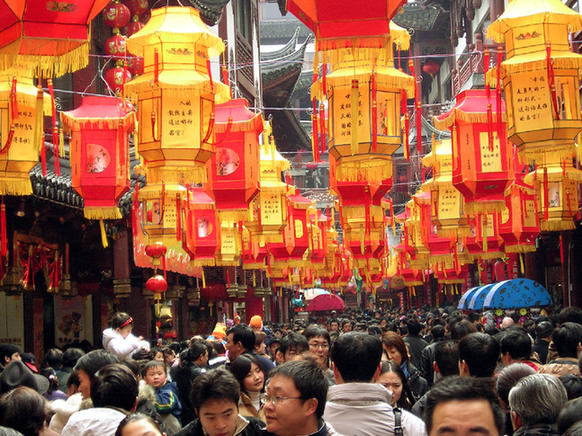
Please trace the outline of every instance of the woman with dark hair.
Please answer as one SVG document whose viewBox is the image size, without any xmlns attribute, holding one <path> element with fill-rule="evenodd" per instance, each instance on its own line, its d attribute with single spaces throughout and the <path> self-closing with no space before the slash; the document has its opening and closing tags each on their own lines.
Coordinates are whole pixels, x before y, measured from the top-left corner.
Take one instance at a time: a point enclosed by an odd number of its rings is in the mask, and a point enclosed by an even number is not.
<svg viewBox="0 0 582 436">
<path fill-rule="evenodd" d="M 46 399 L 33 389 L 26 387 L 18 387 L 0 397 L 0 425 L 11 428 L 20 432 L 25 436 L 57 436 L 58 434 L 48 428 L 46 420 Z"/>
<path fill-rule="evenodd" d="M 399 365 L 405 375 L 409 385 L 416 400 L 424 395 L 428 389 L 428 382 L 420 374 L 420 372 L 410 361 L 407 348 L 405 343 L 400 335 L 392 331 L 388 331 L 382 336 L 383 347 L 389 359 Z"/>
<path fill-rule="evenodd" d="M 190 399 L 190 393 L 192 385 L 195 379 L 207 369 L 208 355 L 208 349 L 205 343 L 195 342 L 187 349 L 181 352 L 179 357 L 180 363 L 174 377 L 179 393 L 179 399 L 182 405 L 181 422 L 184 427 L 196 418 L 195 411 Z"/>
<path fill-rule="evenodd" d="M 67 395 L 60 390 L 59 389 L 59 382 L 55 370 L 51 367 L 45 367 L 40 370 L 40 375 L 46 377 L 49 381 L 49 387 L 47 391 L 43 396 L 49 401 L 53 401 L 58 399 L 65 400 L 67 399 Z"/>
<path fill-rule="evenodd" d="M 241 392 L 239 403 L 239 414 L 243 416 L 252 416 L 260 419 L 266 423 L 265 413 L 263 409 L 264 403 L 263 395 L 265 387 L 265 381 L 263 371 L 259 361 L 253 356 L 249 354 L 242 354 L 231 363 L 230 370 L 239 383 Z"/>
<path fill-rule="evenodd" d="M 422 434 L 426 434 L 424 424 L 422 420 L 410 412 L 414 401 L 414 397 L 406 379 L 406 377 L 400 366 L 393 361 L 383 361 L 381 367 L 381 373 L 375 381 L 375 383 L 381 384 L 392 393 L 391 402 L 395 416 L 395 422 L 396 426 L 401 426 L 403 431 L 403 436 L 408 436 Z"/>
</svg>

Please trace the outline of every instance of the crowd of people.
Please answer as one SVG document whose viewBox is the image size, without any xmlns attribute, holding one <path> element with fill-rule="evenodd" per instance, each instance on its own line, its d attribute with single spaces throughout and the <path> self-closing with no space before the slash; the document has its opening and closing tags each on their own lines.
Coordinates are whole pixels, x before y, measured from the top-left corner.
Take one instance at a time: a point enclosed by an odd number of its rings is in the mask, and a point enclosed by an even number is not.
<svg viewBox="0 0 582 436">
<path fill-rule="evenodd" d="M 466 435 L 471 434 L 521 436 L 582 435 L 582 308 L 571 307 L 532 319 L 507 316 L 498 325 L 482 314 L 425 309 L 405 311 L 334 314 L 319 324 L 298 320 L 293 323 L 264 325 L 259 316 L 227 328 L 218 323 L 210 336 L 151 347 L 149 342 L 133 334 L 133 319 L 126 313 L 116 313 L 103 334 L 103 348 L 91 350 L 74 347 L 48 350 L 38 367 L 33 356 L 10 344 L 0 345 L 0 435 L 207 436 L 287 436 L 310 435 L 379 436 Z"/>
</svg>

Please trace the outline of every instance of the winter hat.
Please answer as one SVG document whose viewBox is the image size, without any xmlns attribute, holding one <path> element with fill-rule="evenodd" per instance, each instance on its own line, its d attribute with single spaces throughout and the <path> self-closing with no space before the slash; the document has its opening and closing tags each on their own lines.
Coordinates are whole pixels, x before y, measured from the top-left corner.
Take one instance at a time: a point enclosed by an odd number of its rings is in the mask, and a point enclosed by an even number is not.
<svg viewBox="0 0 582 436">
<path fill-rule="evenodd" d="M 42 395 L 47 392 L 50 383 L 48 378 L 38 374 L 34 374 L 22 361 L 11 361 L 5 368 L 0 377 L 0 394 L 6 393 L 13 389 L 21 386 L 25 386 L 33 389 Z"/>
</svg>

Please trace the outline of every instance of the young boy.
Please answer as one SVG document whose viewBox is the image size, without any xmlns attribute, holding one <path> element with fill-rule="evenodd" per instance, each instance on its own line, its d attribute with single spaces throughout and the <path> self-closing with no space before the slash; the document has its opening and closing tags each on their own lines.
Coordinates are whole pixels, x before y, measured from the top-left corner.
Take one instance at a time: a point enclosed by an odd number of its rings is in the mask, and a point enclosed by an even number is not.
<svg viewBox="0 0 582 436">
<path fill-rule="evenodd" d="M 143 370 L 143 376 L 146 383 L 154 388 L 155 392 L 155 399 L 154 404 L 164 423 L 168 430 L 175 429 L 173 433 L 177 431 L 181 428 L 180 417 L 182 407 L 179 400 L 176 383 L 167 381 L 167 370 L 164 361 L 152 360 L 146 364 Z"/>
</svg>

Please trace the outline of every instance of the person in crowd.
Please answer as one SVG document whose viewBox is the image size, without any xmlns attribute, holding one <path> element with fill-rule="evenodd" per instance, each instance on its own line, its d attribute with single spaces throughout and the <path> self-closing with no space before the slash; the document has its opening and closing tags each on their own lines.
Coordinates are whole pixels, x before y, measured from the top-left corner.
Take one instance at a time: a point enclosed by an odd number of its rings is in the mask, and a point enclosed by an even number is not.
<svg viewBox="0 0 582 436">
<path fill-rule="evenodd" d="M 418 368 L 421 366 L 422 356 L 422 351 L 429 345 L 420 335 L 424 327 L 416 317 L 411 317 L 406 319 L 407 334 L 403 338 L 403 339 L 409 350 L 410 358 L 411 363 Z"/>
<path fill-rule="evenodd" d="M 449 325 L 449 329 L 450 339 L 455 340 L 460 340 L 469 334 L 477 332 L 475 325 L 466 319 L 463 319 L 458 321 L 452 322 Z"/>
<path fill-rule="evenodd" d="M 21 360 L 20 355 L 20 349 L 16 346 L 12 344 L 0 344 L 0 373 L 12 360 Z"/>
<path fill-rule="evenodd" d="M 504 368 L 497 374 L 496 387 L 500 402 L 506 414 L 505 435 L 509 436 L 513 435 L 513 427 L 511 421 L 509 402 L 509 391 L 516 385 L 518 381 L 527 376 L 536 373 L 534 369 L 523 363 L 514 363 Z"/>
<path fill-rule="evenodd" d="M 208 350 L 205 343 L 196 342 L 192 344 L 189 348 L 181 352 L 180 357 L 180 366 L 175 375 L 175 382 L 177 386 L 179 399 L 182 406 L 181 422 L 184 427 L 196 418 L 194 408 L 190 400 L 190 393 L 192 385 L 197 376 L 198 376 L 207 370 L 208 356 Z"/>
<path fill-rule="evenodd" d="M 505 317 L 504 317 L 500 326 L 502 330 L 506 329 L 514 325 L 515 323 L 512 317 L 507 316 Z"/>
<path fill-rule="evenodd" d="M 234 360 L 229 368 L 239 383 L 240 387 L 239 414 L 243 416 L 252 416 L 265 421 L 265 416 L 263 408 L 264 404 L 264 399 L 265 377 L 259 362 L 254 356 L 247 354 L 243 354 Z"/>
<path fill-rule="evenodd" d="M 549 363 L 541 366 L 537 371 L 542 374 L 551 374 L 558 377 L 567 374 L 574 374 L 580 376 L 580 371 L 578 365 L 578 359 L 582 346 L 582 325 L 571 322 L 565 322 L 556 328 L 552 334 L 552 341 L 558 354 L 558 358 L 553 360 Z"/>
<path fill-rule="evenodd" d="M 40 370 L 40 375 L 46 377 L 49 381 L 49 387 L 44 395 L 45 398 L 49 401 L 53 401 L 58 399 L 65 400 L 67 399 L 67 395 L 61 391 L 59 389 L 58 379 L 56 375 L 55 370 L 51 367 L 45 367 Z"/>
<path fill-rule="evenodd" d="M 429 389 L 434 382 L 434 370 L 433 366 L 435 349 L 438 343 L 444 339 L 445 331 L 445 327 L 439 324 L 436 324 L 431 329 L 432 343 L 431 343 L 421 351 L 421 361 L 419 369 L 420 369 L 422 377 L 426 379 Z"/>
<path fill-rule="evenodd" d="M 437 343 L 435 347 L 433 368 L 435 373 L 435 382 L 441 379 L 441 378 L 459 374 L 459 363 L 458 341 L 446 340 Z M 415 416 L 422 418 L 424 413 L 429 390 L 413 405 L 412 410 Z"/>
<path fill-rule="evenodd" d="M 557 378 L 549 374 L 533 374 L 519 380 L 509 393 L 509 403 L 512 423 L 514 431 L 514 436 L 535 435 L 557 435 L 556 424 L 560 412 L 567 401 L 567 396 L 565 388 Z"/>
<path fill-rule="evenodd" d="M 263 327 L 262 317 L 258 315 L 254 315 L 251 319 L 249 323 L 249 327 L 256 333 L 262 331 Z"/>
<path fill-rule="evenodd" d="M 462 338 L 459 342 L 459 374 L 462 376 L 485 377 L 492 377 L 497 366 L 500 351 L 498 342 L 488 334 L 479 332 L 472 333 Z"/>
<path fill-rule="evenodd" d="M 212 348 L 212 349 L 208 357 L 208 363 L 207 365 L 209 369 L 214 369 L 224 365 L 228 362 L 228 358 L 226 355 L 226 349 L 224 345 L 221 341 L 217 340 L 213 340 L 207 339 L 205 342 L 209 344 Z"/>
<path fill-rule="evenodd" d="M 333 373 L 329 367 L 330 334 L 324 327 L 314 324 L 305 329 L 303 335 L 307 339 L 308 345 L 308 352 L 322 367 L 322 369 L 326 372 L 330 385 L 336 384 Z"/>
<path fill-rule="evenodd" d="M 79 382 L 78 371 L 74 370 L 67 379 L 67 400 L 55 400 L 50 405 L 50 410 L 54 413 L 50 420 L 49 428 L 60 434 L 63 428 L 72 414 L 83 408 L 82 404 L 83 400 L 82 394 L 79 390 Z M 86 407 L 91 407 L 90 399 L 86 399 Z"/>
<path fill-rule="evenodd" d="M 532 359 L 532 342 L 530 337 L 524 328 L 519 326 L 512 326 L 502 331 L 502 332 L 499 336 L 499 344 L 502 364 L 506 367 L 514 363 L 523 363 L 531 367 L 537 372 L 541 362 L 537 362 Z"/>
<path fill-rule="evenodd" d="M 276 356 L 278 364 L 290 361 L 296 358 L 309 350 L 309 345 L 307 340 L 304 336 L 294 332 L 291 332 L 282 338 L 277 351 Z"/>
<path fill-rule="evenodd" d="M 424 395 L 428 389 L 427 381 L 420 375 L 420 371 L 410 362 L 405 342 L 400 335 L 391 331 L 389 331 L 383 334 L 382 341 L 384 349 L 389 359 L 393 361 L 401 367 L 406 376 L 415 398 L 417 399 Z"/>
<path fill-rule="evenodd" d="M 20 357 L 21 361 L 34 373 L 38 375 L 39 371 L 36 365 L 36 357 L 31 353 L 24 352 L 26 353 L 20 353 Z"/>
<path fill-rule="evenodd" d="M 21 433 L 25 436 L 59 436 L 56 432 L 48 428 L 46 420 L 46 399 L 33 389 L 25 386 L 21 386 L 7 393 L 0 397 L 0 425 L 11 428 Z"/>
<path fill-rule="evenodd" d="M 266 402 L 264 407 L 267 425 L 265 430 L 260 434 L 267 436 L 294 436 L 298 435 L 315 436 L 337 436 L 335 430 L 322 418 L 326 407 L 326 398 L 328 390 L 328 382 L 324 372 L 314 359 L 306 356 L 305 358 L 284 363 L 276 367 L 271 374 L 271 378 L 267 387 Z"/>
<path fill-rule="evenodd" d="M 406 378 L 401 368 L 394 362 L 389 360 L 381 362 L 381 370 L 374 382 L 382 385 L 391 392 L 391 397 L 390 404 L 392 407 L 407 411 L 411 411 L 415 400 Z"/>
<path fill-rule="evenodd" d="M 266 377 L 268 377 L 269 372 L 273 367 L 272 362 L 264 356 L 257 355 L 254 350 L 255 342 L 255 334 L 251 328 L 245 324 L 238 324 L 227 330 L 227 340 L 226 347 L 228 354 L 228 358 L 231 363 L 233 361 L 239 356 L 244 353 L 248 353 L 254 355 L 259 361 Z"/>
<path fill-rule="evenodd" d="M 574 399 L 582 396 L 582 378 L 574 374 L 566 374 L 559 377 L 560 382 L 563 384 L 567 392 L 568 400 Z"/>
<path fill-rule="evenodd" d="M 276 366 L 276 353 L 279 347 L 281 340 L 280 338 L 274 335 L 272 335 L 270 339 L 267 340 L 267 346 L 270 357 L 271 360 L 274 366 Z"/>
<path fill-rule="evenodd" d="M 145 365 L 142 376 L 146 383 L 155 390 L 155 397 L 154 404 L 157 411 L 161 416 L 165 426 L 170 434 L 175 434 L 181 427 L 180 418 L 182 407 L 179 399 L 178 390 L 176 383 L 167 381 L 167 368 L 165 362 L 156 360 L 152 360 Z"/>
<path fill-rule="evenodd" d="M 351 332 L 353 328 L 353 324 L 351 320 L 345 319 L 341 322 L 341 333 L 344 333 Z"/>
<path fill-rule="evenodd" d="M 582 421 L 582 398 L 577 398 L 567 402 L 559 413 L 557 421 L 557 429 L 559 434 L 565 434 L 567 430 L 577 423 Z"/>
<path fill-rule="evenodd" d="M 143 337 L 137 337 L 132 334 L 133 326 L 133 318 L 126 313 L 121 312 L 115 314 L 111 321 L 111 327 L 103 331 L 103 345 L 104 349 L 117 356 L 120 360 L 124 360 L 132 356 L 137 350 L 141 349 L 150 350 L 150 346 L 148 342 L 143 340 Z"/>
<path fill-rule="evenodd" d="M 38 392 L 39 394 L 44 395 L 47 391 L 49 387 L 49 380 L 45 377 L 34 373 L 20 360 L 13 360 L 8 364 L 0 375 L 0 395 L 8 392 L 20 386 L 26 386 Z"/>
<path fill-rule="evenodd" d="M 255 343 L 254 352 L 258 355 L 262 356 L 266 358 L 269 358 L 266 351 L 266 345 L 267 335 L 268 334 L 263 331 L 258 331 L 260 332 L 255 332 Z"/>
<path fill-rule="evenodd" d="M 101 368 L 93 378 L 90 391 L 94 407 L 73 413 L 62 431 L 61 436 L 114 436 L 119 424 L 136 406 L 138 394 L 138 383 L 136 378 L 128 368 L 118 363 L 114 363 Z M 77 365 L 82 362 L 81 358 Z M 92 353 L 88 353 L 85 357 Z"/>
<path fill-rule="evenodd" d="M 479 434 L 489 436 L 503 436 L 505 418 L 503 410 L 499 404 L 496 394 L 489 379 L 473 377 L 450 376 L 437 381 L 428 393 L 424 417 L 427 432 L 429 436 L 450 435 L 459 435 Z"/>
<path fill-rule="evenodd" d="M 330 332 L 339 332 L 340 327 L 339 326 L 339 320 L 336 318 L 331 318 L 329 324 L 329 328 Z"/>
<path fill-rule="evenodd" d="M 549 321 L 542 321 L 536 325 L 535 329 L 536 339 L 535 343 L 533 347 L 533 351 L 537 353 L 540 361 L 543 365 L 544 364 L 548 363 L 547 358 L 548 354 L 549 346 L 554 328 L 553 324 Z"/>
<path fill-rule="evenodd" d="M 83 399 L 91 398 L 91 385 L 96 373 L 102 368 L 110 364 L 119 363 L 119 359 L 114 355 L 104 350 L 93 350 L 80 358 L 74 368 L 78 371 L 79 381 L 79 391 L 81 392 Z"/>
<path fill-rule="evenodd" d="M 71 373 L 79 358 L 85 354 L 81 349 L 72 347 L 67 349 L 63 354 L 62 359 L 62 365 L 61 369 L 57 373 L 57 377 L 59 384 L 59 388 L 61 391 L 66 393 L 67 387 L 67 380 Z"/>
<path fill-rule="evenodd" d="M 116 431 L 115 436 L 167 436 L 165 432 L 163 431 L 161 423 L 160 423 L 151 417 L 140 413 L 135 413 L 127 416 L 121 421 Z"/>
<path fill-rule="evenodd" d="M 50 367 L 54 369 L 56 374 L 62 367 L 63 351 L 57 348 L 51 348 L 47 350 L 43 358 L 42 363 L 40 368 Z"/>
<path fill-rule="evenodd" d="M 203 373 L 195 379 L 190 394 L 190 398 L 198 418 L 183 428 L 176 436 L 260 436 L 265 424 L 257 418 L 253 417 L 245 418 L 238 413 L 238 407 L 240 396 L 240 387 L 238 381 L 229 371 L 220 368 Z"/>
</svg>

